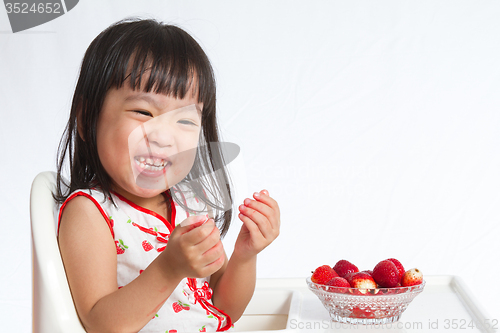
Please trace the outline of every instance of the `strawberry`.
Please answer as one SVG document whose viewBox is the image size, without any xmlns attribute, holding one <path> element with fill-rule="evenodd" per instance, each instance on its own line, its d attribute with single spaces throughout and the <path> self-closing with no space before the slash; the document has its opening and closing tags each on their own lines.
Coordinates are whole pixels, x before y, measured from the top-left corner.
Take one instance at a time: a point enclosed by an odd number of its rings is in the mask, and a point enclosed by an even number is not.
<svg viewBox="0 0 500 333">
<path fill-rule="evenodd" d="M 338 275 L 345 278 L 346 274 L 359 272 L 359 269 L 353 264 L 346 260 L 339 260 L 333 268 Z"/>
<path fill-rule="evenodd" d="M 388 260 L 383 260 L 374 267 L 372 276 L 376 283 L 381 287 L 385 288 L 389 288 L 396 287 L 400 281 L 398 268 L 396 266 L 392 261 Z"/>
<path fill-rule="evenodd" d="M 358 273 L 356 272 L 352 272 L 348 273 L 344 276 L 345 277 L 343 278 L 347 280 L 350 285 L 351 281 L 351 280 L 354 274 Z"/>
<path fill-rule="evenodd" d="M 183 310 L 184 310 L 184 308 L 181 301 L 179 301 L 174 303 L 173 302 L 172 306 L 175 313 L 177 313 Z"/>
<path fill-rule="evenodd" d="M 404 287 L 412 286 L 420 284 L 423 282 L 423 276 L 422 272 L 418 269 L 417 268 L 413 268 L 405 272 L 401 280 L 401 285 Z"/>
<path fill-rule="evenodd" d="M 363 270 L 362 272 L 369 274 L 371 277 L 373 275 L 373 271 L 371 270 Z"/>
<path fill-rule="evenodd" d="M 175 302 L 177 303 L 172 303 L 172 308 L 173 308 L 175 313 L 181 312 L 183 310 L 190 310 L 189 305 L 185 304 L 180 301 Z"/>
<path fill-rule="evenodd" d="M 349 288 L 350 286 L 349 282 L 345 279 L 341 277 L 334 277 L 325 283 L 326 285 L 336 287 L 344 287 Z"/>
<path fill-rule="evenodd" d="M 117 240 L 119 241 L 115 241 L 115 243 L 117 251 L 117 255 L 122 254 L 123 254 L 128 247 L 128 246 L 125 245 L 122 239 Z"/>
<path fill-rule="evenodd" d="M 317 268 L 316 268 L 311 277 L 311 281 L 314 283 L 323 285 L 330 280 L 335 277 L 338 277 L 338 275 L 330 266 L 326 265 L 323 265 Z"/>
<path fill-rule="evenodd" d="M 368 309 L 361 308 L 356 306 L 353 309 L 350 316 L 348 317 L 359 318 L 375 318 L 375 313 Z"/>
<path fill-rule="evenodd" d="M 388 259 L 386 259 L 394 263 L 397 268 L 399 272 L 399 278 L 401 279 L 405 272 L 405 270 L 403 266 L 399 260 L 392 258 Z"/>
<path fill-rule="evenodd" d="M 361 289 L 373 289 L 377 288 L 377 286 L 372 276 L 367 273 L 363 272 L 358 272 L 354 274 L 353 274 L 351 278 L 351 282 L 350 283 L 351 287 Z"/>
<path fill-rule="evenodd" d="M 149 241 L 145 240 L 142 243 L 142 245 L 143 249 L 147 252 L 153 249 L 154 248 Z"/>
</svg>

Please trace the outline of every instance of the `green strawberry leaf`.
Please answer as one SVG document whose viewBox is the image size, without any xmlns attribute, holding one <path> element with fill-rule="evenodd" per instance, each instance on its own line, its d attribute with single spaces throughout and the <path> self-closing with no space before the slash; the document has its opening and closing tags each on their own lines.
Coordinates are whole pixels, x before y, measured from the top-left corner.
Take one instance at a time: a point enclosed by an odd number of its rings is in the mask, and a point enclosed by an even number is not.
<svg viewBox="0 0 500 333">
<path fill-rule="evenodd" d="M 127 223 L 131 223 L 132 222 L 130 218 L 127 220 Z"/>
<path fill-rule="evenodd" d="M 125 245 L 122 239 L 119 239 L 119 243 L 126 249 L 128 249 L 128 246 Z"/>
</svg>

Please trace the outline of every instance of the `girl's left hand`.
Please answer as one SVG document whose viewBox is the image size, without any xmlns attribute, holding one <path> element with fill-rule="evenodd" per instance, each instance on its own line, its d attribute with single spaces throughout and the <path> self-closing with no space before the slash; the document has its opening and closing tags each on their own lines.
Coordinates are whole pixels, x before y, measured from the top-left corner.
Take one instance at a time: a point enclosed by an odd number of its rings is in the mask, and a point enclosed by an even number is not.
<svg viewBox="0 0 500 333">
<path fill-rule="evenodd" d="M 279 235 L 280 223 L 280 214 L 279 207 L 276 201 L 270 197 L 266 189 L 258 193 L 254 193 L 255 200 L 245 199 L 244 204 L 239 206 L 240 213 L 238 216 L 243 224 L 235 244 L 234 253 L 241 258 L 249 258 L 255 256 L 276 239 Z"/>
</svg>

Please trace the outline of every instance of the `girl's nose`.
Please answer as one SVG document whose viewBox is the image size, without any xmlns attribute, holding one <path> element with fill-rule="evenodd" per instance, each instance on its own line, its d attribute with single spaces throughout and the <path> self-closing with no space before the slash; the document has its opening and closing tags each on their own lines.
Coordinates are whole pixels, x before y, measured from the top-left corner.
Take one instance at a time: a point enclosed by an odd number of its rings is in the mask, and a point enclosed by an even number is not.
<svg viewBox="0 0 500 333">
<path fill-rule="evenodd" d="M 173 145 L 174 141 L 174 130 L 167 122 L 163 121 L 162 122 L 160 117 L 153 119 L 144 124 L 144 128 L 143 133 L 147 142 L 151 145 L 155 145 L 159 147 L 168 147 Z"/>
<path fill-rule="evenodd" d="M 159 129 L 161 130 L 157 130 L 150 132 L 147 136 L 147 141 L 148 141 L 150 145 L 155 145 L 159 147 L 168 147 L 172 146 L 174 141 L 173 139 L 173 135 L 166 129 Z"/>
</svg>

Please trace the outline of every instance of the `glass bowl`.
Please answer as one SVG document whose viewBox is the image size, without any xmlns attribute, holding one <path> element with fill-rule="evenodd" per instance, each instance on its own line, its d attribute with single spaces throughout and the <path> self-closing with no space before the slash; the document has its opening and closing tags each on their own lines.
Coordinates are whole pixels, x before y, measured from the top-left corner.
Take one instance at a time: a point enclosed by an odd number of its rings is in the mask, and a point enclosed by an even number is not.
<svg viewBox="0 0 500 333">
<path fill-rule="evenodd" d="M 384 288 L 370 289 L 362 289 L 342 287 L 334 287 L 313 283 L 309 276 L 306 280 L 308 287 L 320 300 L 329 313 L 332 321 L 351 324 L 384 324 L 398 321 L 403 313 L 414 298 L 423 291 L 425 285 L 425 281 L 418 285 L 407 287 Z"/>
</svg>

